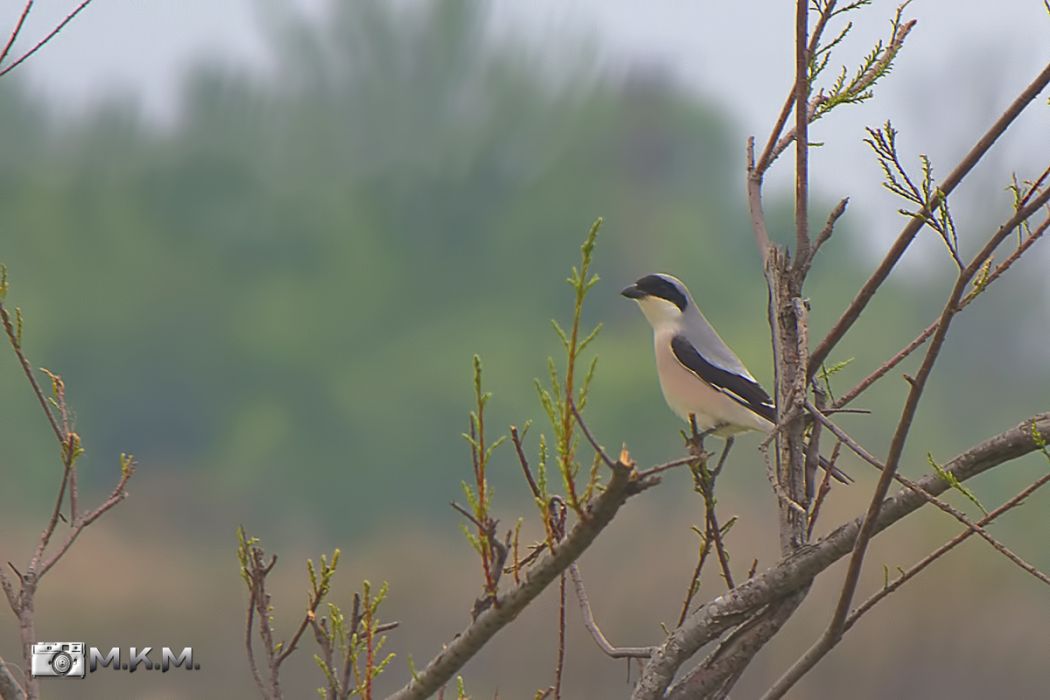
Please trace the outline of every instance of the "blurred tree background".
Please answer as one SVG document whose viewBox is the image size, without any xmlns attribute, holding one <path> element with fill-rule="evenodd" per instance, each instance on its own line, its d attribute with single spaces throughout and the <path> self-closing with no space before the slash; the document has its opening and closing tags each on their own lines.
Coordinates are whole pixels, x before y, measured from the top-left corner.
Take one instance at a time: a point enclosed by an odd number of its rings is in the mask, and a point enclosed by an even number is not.
<svg viewBox="0 0 1050 700">
<path fill-rule="evenodd" d="M 679 426 L 658 395 L 647 325 L 616 291 L 651 270 L 685 278 L 708 316 L 765 384 L 771 384 L 765 291 L 744 205 L 742 143 L 732 117 L 654 68 L 613 76 L 595 67 L 584 44 L 555 51 L 492 38 L 479 3 L 425 2 L 407 11 L 378 0 L 332 3 L 323 23 L 271 5 L 265 15 L 274 69 L 266 76 L 210 61 L 188 75 L 173 125 L 154 125 L 125 98 L 74 119 L 8 80 L 0 93 L 0 257 L 10 268 L 13 301 L 26 310 L 26 349 L 33 362 L 64 374 L 88 454 L 81 462 L 81 482 L 100 491 L 110 485 L 120 451 L 134 452 L 142 464 L 129 503 L 84 538 L 83 550 L 49 584 L 77 580 L 78 593 L 54 590 L 40 627 L 47 637 L 84 636 L 89 644 L 184 643 L 206 648 L 207 679 L 93 680 L 76 688 L 79 698 L 159 687 L 194 698 L 201 688 L 222 689 L 222 697 L 251 697 L 250 680 L 237 639 L 243 616 L 233 553 L 233 528 L 243 521 L 285 550 L 289 615 L 301 601 L 301 559 L 337 545 L 367 564 L 342 572 L 347 592 L 364 576 L 392 579 L 387 615 L 404 621 L 390 643 L 400 655 L 389 675 L 404 678 L 406 649 L 420 662 L 463 624 L 477 585 L 473 570 L 456 570 L 467 554 L 447 505 L 469 471 L 466 429 L 471 353 L 482 354 L 495 425 L 540 416 L 532 384 L 558 345 L 547 321 L 571 311 L 564 277 L 590 221 L 605 216 L 589 319 L 605 322 L 590 423 L 608 445 L 624 440 L 643 464 L 680 455 Z M 924 472 L 926 450 L 943 461 L 973 441 L 1046 407 L 1045 327 L 1031 327 L 1043 300 L 1036 255 L 965 315 L 927 397 L 909 471 Z M 672 474 L 613 541 L 584 559 L 609 575 L 605 615 L 630 643 L 647 643 L 659 629 L 633 596 L 664 595 L 669 619 L 691 569 L 695 545 L 687 526 L 698 514 L 686 476 Z M 59 475 L 43 422 L 10 352 L 1 371 L 0 527 L 31 538 Z M 834 379 L 842 390 L 919 331 L 939 309 L 947 264 L 932 254 L 928 265 L 896 283 L 844 345 L 856 360 Z M 817 333 L 832 321 L 870 269 L 866 224 L 847 215 L 810 287 Z M 531 612 L 524 626 L 548 639 L 525 654 L 508 636 L 491 665 L 467 667 L 468 689 L 520 698 L 540 686 L 553 658 L 554 617 Z M 898 664 L 906 697 L 929 697 L 904 660 L 921 663 L 923 636 L 876 661 L 850 641 L 807 682 L 871 698 L 895 695 L 871 666 Z M 744 521 L 738 556 L 773 552 L 772 500 L 754 438 L 733 457 L 724 500 Z M 623 668 L 586 650 L 569 661 L 570 698 L 620 693 Z M 962 572 L 941 563 L 945 578 L 930 577 L 881 614 L 959 604 L 945 587 Z M 492 477 L 507 523 L 526 508 L 526 494 L 509 451 L 498 454 Z M 843 419 L 861 437 L 889 432 L 882 415 L 898 406 L 904 393 L 887 383 L 862 402 L 874 415 Z M 1020 688 L 1045 688 L 1045 668 L 1029 649 L 983 681 L 993 688 L 1009 675 Z M 1041 466 L 1034 459 L 975 482 L 979 496 L 1004 496 Z M 664 561 L 667 579 L 615 583 L 618 556 Z M 859 480 L 824 523 L 857 510 L 871 481 L 864 464 L 847 464 Z M 1030 525 L 1036 505 L 999 527 L 1033 544 L 1047 533 Z M 1018 622 L 1023 624 L 1029 583 L 1008 572 Z M 979 652 L 938 649 L 933 658 L 959 671 Z M 768 204 L 774 230 L 790 231 L 790 198 Z M 16 642 L 13 617 L 0 615 L 0 651 Z M 930 542 L 954 530 L 952 523 L 927 513 Z M 965 675 L 954 697 L 981 697 L 983 686 Z M 996 189 L 988 220 L 969 223 L 986 227 L 1010 202 Z M 650 527 L 675 530 L 659 548 L 646 543 Z M 891 633 L 873 620 L 863 633 L 885 645 Z M 316 683 L 306 658 L 301 668 L 302 698 Z M 879 683 L 866 695 L 850 684 L 859 676 Z M 911 561 L 905 548 L 885 557 L 890 567 Z M 769 652 L 770 675 L 791 655 Z M 412 580 L 416 570 L 428 570 L 435 581 Z"/>
</svg>

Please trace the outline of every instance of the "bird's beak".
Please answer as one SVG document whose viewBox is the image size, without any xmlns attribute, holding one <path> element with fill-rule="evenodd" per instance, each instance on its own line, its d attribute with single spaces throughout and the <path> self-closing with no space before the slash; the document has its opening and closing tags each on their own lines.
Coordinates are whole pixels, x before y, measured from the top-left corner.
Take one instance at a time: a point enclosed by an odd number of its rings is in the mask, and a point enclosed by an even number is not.
<svg viewBox="0 0 1050 700">
<path fill-rule="evenodd" d="M 623 296 L 632 299 L 639 299 L 647 296 L 645 292 L 638 288 L 637 284 L 632 284 L 625 288 L 619 293 Z"/>
</svg>

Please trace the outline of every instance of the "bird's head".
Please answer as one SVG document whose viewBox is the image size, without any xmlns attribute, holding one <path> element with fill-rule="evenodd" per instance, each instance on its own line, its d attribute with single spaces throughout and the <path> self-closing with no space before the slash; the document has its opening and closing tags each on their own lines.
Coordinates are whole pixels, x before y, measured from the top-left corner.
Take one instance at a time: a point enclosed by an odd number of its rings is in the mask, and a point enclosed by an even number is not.
<svg viewBox="0 0 1050 700">
<path fill-rule="evenodd" d="M 660 273 L 645 275 L 621 291 L 622 295 L 636 301 L 649 322 L 655 329 L 680 321 L 684 315 L 694 304 L 688 290 L 680 280 L 670 275 Z"/>
</svg>

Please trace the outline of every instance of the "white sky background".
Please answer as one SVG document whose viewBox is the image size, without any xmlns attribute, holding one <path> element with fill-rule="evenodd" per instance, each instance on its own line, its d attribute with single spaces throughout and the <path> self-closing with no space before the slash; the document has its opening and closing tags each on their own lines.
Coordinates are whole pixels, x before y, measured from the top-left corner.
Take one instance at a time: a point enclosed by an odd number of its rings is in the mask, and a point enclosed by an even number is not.
<svg viewBox="0 0 1050 700">
<path fill-rule="evenodd" d="M 899 144 L 912 165 L 920 151 L 931 156 L 937 175 L 944 176 L 979 134 L 1050 59 L 1050 18 L 1041 0 L 915 0 L 905 13 L 919 20 L 897 66 L 869 105 L 842 108 L 813 127 L 811 139 L 828 143 L 813 156 L 813 188 L 828 198 L 851 195 L 850 216 L 863 223 L 877 249 L 900 228 L 899 203 L 879 188 L 880 171 L 862 139 L 864 125 L 880 125 L 889 117 L 901 132 Z M 585 44 L 608 70 L 625 70 L 637 65 L 662 68 L 681 83 L 724 106 L 744 133 L 755 134 L 761 145 L 788 91 L 792 78 L 793 3 L 786 0 L 646 0 L 492 0 L 492 29 L 496 36 L 512 36 L 539 47 L 555 47 L 547 55 Z M 137 97 L 150 117 L 169 121 L 175 110 L 182 71 L 206 56 L 221 56 L 234 63 L 265 69 L 267 52 L 257 24 L 257 0 L 96 0 L 53 42 L 27 64 L 22 76 L 33 90 L 72 110 L 82 109 L 115 92 Z M 959 221 L 1005 211 L 1008 200 L 1000 189 L 1014 167 L 1023 175 L 1034 175 L 1050 157 L 1050 114 L 1045 94 L 989 157 L 983 171 L 952 199 Z M 879 37 L 886 37 L 896 1 L 878 0 L 855 16 L 857 26 L 837 56 L 852 67 Z M 19 46 L 26 48 L 77 5 L 69 0 L 38 0 Z M 0 27 L 11 27 L 24 4 L 19 0 L 4 0 L 0 7 Z M 771 187 L 790 187 L 790 151 L 771 177 Z M 326 0 L 287 0 L 319 16 Z"/>
</svg>

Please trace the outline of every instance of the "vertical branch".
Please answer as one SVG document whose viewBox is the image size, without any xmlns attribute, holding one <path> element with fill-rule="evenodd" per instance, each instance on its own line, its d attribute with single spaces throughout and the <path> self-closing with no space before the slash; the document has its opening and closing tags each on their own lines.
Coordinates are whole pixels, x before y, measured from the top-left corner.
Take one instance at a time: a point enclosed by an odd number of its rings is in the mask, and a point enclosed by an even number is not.
<svg viewBox="0 0 1050 700">
<path fill-rule="evenodd" d="M 555 324 L 566 351 L 566 367 L 562 399 L 558 447 L 559 465 L 565 483 L 568 505 L 581 518 L 587 517 L 577 493 L 575 481 L 576 464 L 574 448 L 575 426 L 573 404 L 576 400 L 576 365 L 579 355 L 596 336 L 600 325 L 584 338 L 580 339 L 580 326 L 583 304 L 588 291 L 598 280 L 597 275 L 589 276 L 592 256 L 598 232 L 603 221 L 599 216 L 592 225 L 581 248 L 581 263 L 579 268 L 573 267 L 569 283 L 574 287 L 574 309 L 571 327 L 568 336 Z M 591 372 L 583 383 L 582 392 L 586 392 Z"/>
<path fill-rule="evenodd" d="M 463 515 L 475 528 L 475 533 L 471 533 L 467 527 L 463 526 L 463 532 L 481 560 L 484 583 L 484 595 L 475 602 L 474 616 L 486 607 L 495 603 L 503 564 L 507 556 L 509 541 L 506 546 L 498 540 L 496 533 L 498 522 L 490 514 L 490 492 L 487 482 L 486 470 L 493 451 L 505 441 L 506 436 L 501 436 L 490 445 L 486 443 L 485 426 L 485 407 L 492 395 L 482 391 L 482 365 L 478 355 L 473 355 L 473 385 L 475 401 L 475 409 L 469 413 L 469 432 L 463 435 L 470 445 L 474 488 L 462 481 L 462 488 L 469 505 L 469 510 L 453 502 L 451 506 Z"/>
<path fill-rule="evenodd" d="M 885 498 L 899 467 L 904 448 L 928 379 L 943 347 L 951 322 L 960 309 L 959 304 L 970 282 L 1004 239 L 1050 199 L 1050 189 L 1036 197 L 1025 207 L 1019 210 L 997 230 L 964 269 L 960 271 L 939 318 L 935 332 L 919 369 L 913 378 L 909 378 L 910 388 L 890 444 L 884 467 L 875 488 L 855 540 L 837 604 L 829 624 L 821 636 L 772 687 L 765 697 L 771 700 L 781 697 L 825 656 L 842 638 L 868 546 L 877 529 L 877 521 L 885 506 Z"/>
<path fill-rule="evenodd" d="M 560 700 L 561 696 L 565 657 L 566 625 L 566 575 L 564 571 L 560 574 L 559 587 L 558 635 L 558 642 L 557 657 L 555 673 L 555 679 L 553 695 L 556 700 Z"/>
<path fill-rule="evenodd" d="M 810 243 L 808 232 L 808 125 L 809 121 L 808 100 L 810 89 L 809 83 L 808 20 L 809 0 L 796 0 L 795 34 L 795 62 L 796 74 L 794 91 L 795 105 L 795 133 L 796 169 L 795 218 L 796 236 L 795 269 L 800 270 L 808 263 Z"/>
</svg>

